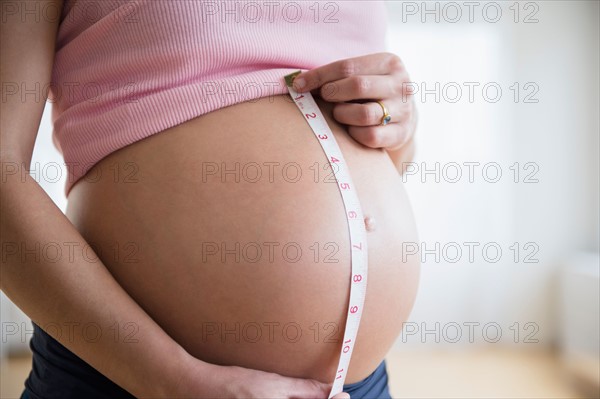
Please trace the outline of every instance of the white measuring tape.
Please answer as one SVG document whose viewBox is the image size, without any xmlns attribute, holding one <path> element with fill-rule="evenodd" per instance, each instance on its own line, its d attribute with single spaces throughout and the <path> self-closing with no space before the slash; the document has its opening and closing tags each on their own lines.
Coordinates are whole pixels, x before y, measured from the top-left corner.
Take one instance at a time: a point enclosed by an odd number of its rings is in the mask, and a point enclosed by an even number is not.
<svg viewBox="0 0 600 399">
<path fill-rule="evenodd" d="M 324 151 L 331 168 L 334 173 L 343 201 L 350 235 L 351 253 L 351 279 L 349 304 L 343 341 L 336 375 L 329 399 L 342 391 L 354 347 L 362 313 L 366 294 L 368 267 L 367 238 L 361 206 L 347 165 L 333 134 L 310 92 L 299 94 L 292 87 L 293 79 L 302 72 L 300 71 L 285 76 L 285 81 L 291 96 L 297 106 L 306 119 Z"/>
</svg>

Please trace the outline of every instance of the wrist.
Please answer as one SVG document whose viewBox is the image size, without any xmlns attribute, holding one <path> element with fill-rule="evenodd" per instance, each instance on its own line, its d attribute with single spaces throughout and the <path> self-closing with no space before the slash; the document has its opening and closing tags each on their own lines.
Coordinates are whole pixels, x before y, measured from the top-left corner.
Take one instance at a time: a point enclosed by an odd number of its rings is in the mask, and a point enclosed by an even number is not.
<svg viewBox="0 0 600 399">
<path fill-rule="evenodd" d="M 233 381 L 232 368 L 208 363 L 194 357 L 187 352 L 183 351 L 179 356 L 178 365 L 174 370 L 172 374 L 164 397 L 174 398 L 212 398 L 229 397 L 227 390 L 229 384 Z"/>
<path fill-rule="evenodd" d="M 186 393 L 189 395 L 188 387 L 190 378 L 194 373 L 194 369 L 198 369 L 198 365 L 194 361 L 198 361 L 180 346 L 178 344 L 175 349 L 169 353 L 169 361 L 165 366 L 163 378 L 159 379 L 164 383 L 160 388 L 160 398 L 186 397 Z"/>
</svg>

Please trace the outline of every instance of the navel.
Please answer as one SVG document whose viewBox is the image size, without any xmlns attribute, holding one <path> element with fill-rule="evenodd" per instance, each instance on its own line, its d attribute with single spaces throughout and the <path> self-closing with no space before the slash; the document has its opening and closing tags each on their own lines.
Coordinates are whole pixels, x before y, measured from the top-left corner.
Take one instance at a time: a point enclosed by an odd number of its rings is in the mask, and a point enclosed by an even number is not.
<svg viewBox="0 0 600 399">
<path fill-rule="evenodd" d="M 364 220 L 366 230 L 369 231 L 374 231 L 376 227 L 376 222 L 374 218 L 370 216 L 366 216 Z"/>
</svg>

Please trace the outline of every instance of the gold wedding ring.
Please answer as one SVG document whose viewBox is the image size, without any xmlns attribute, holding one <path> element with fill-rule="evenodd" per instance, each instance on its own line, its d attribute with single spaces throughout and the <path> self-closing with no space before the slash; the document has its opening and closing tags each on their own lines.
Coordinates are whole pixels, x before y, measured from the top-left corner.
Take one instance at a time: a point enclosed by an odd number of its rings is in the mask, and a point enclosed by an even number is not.
<svg viewBox="0 0 600 399">
<path fill-rule="evenodd" d="M 387 108 L 386 107 L 383 103 L 382 101 L 376 101 L 382 108 L 384 114 L 381 120 L 380 126 L 384 126 L 391 122 L 391 116 L 388 112 Z"/>
</svg>

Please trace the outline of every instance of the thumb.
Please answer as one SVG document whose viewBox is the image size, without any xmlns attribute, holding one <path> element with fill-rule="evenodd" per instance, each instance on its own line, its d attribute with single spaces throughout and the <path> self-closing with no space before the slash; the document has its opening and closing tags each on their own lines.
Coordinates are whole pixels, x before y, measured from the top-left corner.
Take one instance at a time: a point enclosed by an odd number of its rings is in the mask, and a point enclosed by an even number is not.
<svg viewBox="0 0 600 399">
<path fill-rule="evenodd" d="M 332 386 L 334 384 L 328 383 L 323 383 L 316 381 L 315 381 L 323 390 L 327 395 L 331 392 Z M 348 393 L 342 392 L 333 396 L 331 399 L 351 399 L 350 395 Z"/>
</svg>

